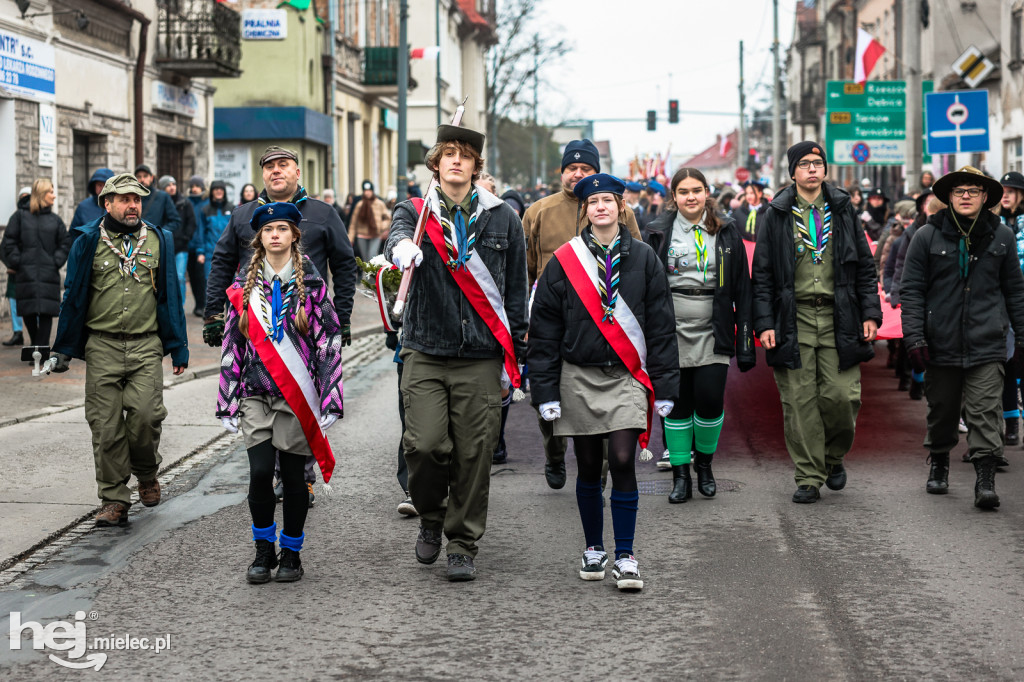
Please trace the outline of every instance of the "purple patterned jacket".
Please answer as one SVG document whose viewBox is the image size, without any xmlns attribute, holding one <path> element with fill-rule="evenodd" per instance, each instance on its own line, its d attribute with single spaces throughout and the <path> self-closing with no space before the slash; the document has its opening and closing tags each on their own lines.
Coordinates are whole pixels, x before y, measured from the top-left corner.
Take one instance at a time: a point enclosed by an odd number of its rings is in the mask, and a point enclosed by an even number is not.
<svg viewBox="0 0 1024 682">
<path fill-rule="evenodd" d="M 284 328 L 286 338 L 290 339 L 302 358 L 321 400 L 321 414 L 334 413 L 343 416 L 343 392 L 340 324 L 325 283 L 309 259 L 304 256 L 304 280 L 307 293 L 305 309 L 309 325 L 309 334 L 304 336 L 297 331 L 294 321 L 294 309 L 289 312 Z M 253 346 L 238 328 L 240 317 L 233 305 L 228 305 L 222 353 L 219 390 L 216 416 L 221 417 L 234 417 L 238 415 L 240 399 L 258 395 L 283 396 L 260 359 Z M 232 283 L 231 288 L 244 289 L 244 272 Z M 269 296 L 269 284 L 263 282 Z"/>
</svg>

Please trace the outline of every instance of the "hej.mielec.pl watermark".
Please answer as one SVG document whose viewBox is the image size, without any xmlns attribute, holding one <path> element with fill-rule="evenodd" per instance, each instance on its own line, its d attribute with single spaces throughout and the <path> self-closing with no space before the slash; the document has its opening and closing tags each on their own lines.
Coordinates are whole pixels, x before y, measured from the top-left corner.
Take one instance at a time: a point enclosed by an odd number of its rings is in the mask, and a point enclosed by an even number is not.
<svg viewBox="0 0 1024 682">
<path fill-rule="evenodd" d="M 75 622 L 55 621 L 46 625 L 33 621 L 22 621 L 21 611 L 10 612 L 10 650 L 20 650 L 24 641 L 23 637 L 26 632 L 31 633 L 32 649 L 66 652 L 66 659 L 51 653 L 47 656 L 51 661 L 67 668 L 80 669 L 92 668 L 99 671 L 106 662 L 108 655 L 105 651 L 149 651 L 160 653 L 171 648 L 171 634 L 154 637 L 134 637 L 128 634 L 117 633 L 88 639 L 86 632 L 86 619 L 96 621 L 98 617 L 95 611 L 87 613 L 81 610 L 74 614 Z"/>
</svg>

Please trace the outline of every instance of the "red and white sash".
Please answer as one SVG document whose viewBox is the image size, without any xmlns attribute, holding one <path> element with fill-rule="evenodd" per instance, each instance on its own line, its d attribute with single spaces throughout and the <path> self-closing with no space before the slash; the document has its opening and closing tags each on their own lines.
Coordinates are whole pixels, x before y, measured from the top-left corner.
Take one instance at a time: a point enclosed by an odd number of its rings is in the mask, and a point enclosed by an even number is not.
<svg viewBox="0 0 1024 682">
<path fill-rule="evenodd" d="M 329 443 L 319 425 L 321 415 L 319 395 L 300 355 L 286 334 L 280 343 L 268 338 L 256 311 L 260 309 L 259 294 L 254 286 L 249 299 L 248 324 L 250 341 L 288 404 L 299 420 L 302 430 L 319 465 L 325 484 L 329 482 L 335 465 L 335 459 Z M 227 290 L 227 297 L 240 315 L 243 308 L 243 289 L 233 286 Z"/>
<path fill-rule="evenodd" d="M 645 338 L 641 326 L 621 295 L 616 301 L 614 311 L 614 323 L 603 319 L 604 313 L 598 286 L 598 272 L 596 260 L 580 237 L 576 236 L 554 252 L 554 256 L 562 267 L 571 285 L 581 300 L 588 313 L 606 340 L 635 379 L 648 390 L 647 430 L 638 437 L 639 444 L 644 451 L 641 455 L 642 461 L 650 458 L 648 446 L 654 409 L 654 391 L 652 382 L 646 368 L 647 351 Z"/>
<path fill-rule="evenodd" d="M 397 326 L 392 319 L 388 307 L 387 297 L 383 287 L 383 278 L 385 273 L 391 270 L 398 270 L 397 266 L 391 265 L 382 267 L 377 272 L 375 278 L 375 288 L 376 298 L 378 305 L 378 311 L 381 317 L 384 327 L 387 332 L 397 332 Z"/>
<path fill-rule="evenodd" d="M 503 377 L 514 388 L 519 388 L 521 382 L 508 319 L 504 306 L 503 297 L 486 266 L 479 257 L 466 260 L 466 267 L 458 269 L 446 268 L 475 311 L 481 317 L 504 351 Z M 426 232 L 442 260 L 447 262 L 443 229 L 432 209 L 426 224 Z M 423 199 L 413 198 L 411 200 L 417 212 L 422 210 Z M 436 208 L 432 201 L 428 209 Z"/>
</svg>

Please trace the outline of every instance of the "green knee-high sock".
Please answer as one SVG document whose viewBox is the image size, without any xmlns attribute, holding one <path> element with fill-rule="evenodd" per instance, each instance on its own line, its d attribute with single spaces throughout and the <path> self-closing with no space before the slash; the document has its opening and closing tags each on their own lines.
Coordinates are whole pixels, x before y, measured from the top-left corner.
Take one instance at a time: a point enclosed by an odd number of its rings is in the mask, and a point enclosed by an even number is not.
<svg viewBox="0 0 1024 682">
<path fill-rule="evenodd" d="M 692 419 L 693 423 L 693 431 L 696 451 L 705 454 L 713 454 L 716 452 L 720 435 L 724 421 L 724 412 L 715 419 L 706 420 L 701 418 L 695 414 Z"/>
<path fill-rule="evenodd" d="M 691 418 L 681 419 L 672 419 L 664 418 L 666 445 L 669 451 L 670 465 L 675 466 L 690 463 L 693 440 L 693 422 Z"/>
</svg>

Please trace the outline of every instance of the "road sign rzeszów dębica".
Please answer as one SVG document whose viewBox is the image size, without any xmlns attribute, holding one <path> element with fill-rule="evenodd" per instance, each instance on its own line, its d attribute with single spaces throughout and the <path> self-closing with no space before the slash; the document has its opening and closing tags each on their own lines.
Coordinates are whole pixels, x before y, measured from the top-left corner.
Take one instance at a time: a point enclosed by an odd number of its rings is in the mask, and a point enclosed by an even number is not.
<svg viewBox="0 0 1024 682">
<path fill-rule="evenodd" d="M 973 90 L 971 91 L 951 91 L 926 94 L 926 130 L 927 148 L 930 154 L 951 154 L 959 152 L 983 152 L 990 151 L 988 90 Z"/>
<path fill-rule="evenodd" d="M 826 116 L 825 127 L 826 147 L 830 154 L 829 163 L 835 165 L 900 165 L 906 162 L 906 146 L 905 81 L 868 81 L 862 84 L 845 81 L 828 81 L 826 85 Z M 933 90 L 933 81 L 922 81 L 922 95 Z M 932 160 L 926 154 L 923 160 L 926 164 Z"/>
</svg>

